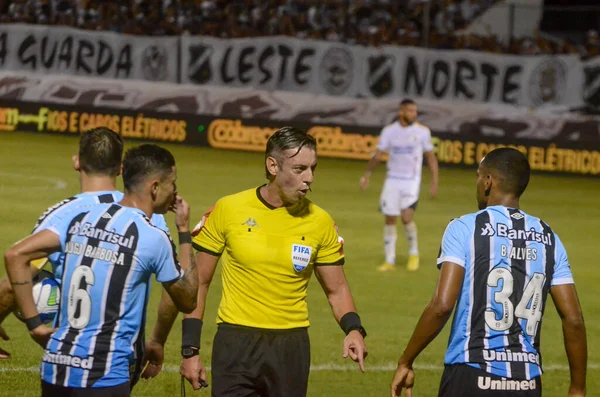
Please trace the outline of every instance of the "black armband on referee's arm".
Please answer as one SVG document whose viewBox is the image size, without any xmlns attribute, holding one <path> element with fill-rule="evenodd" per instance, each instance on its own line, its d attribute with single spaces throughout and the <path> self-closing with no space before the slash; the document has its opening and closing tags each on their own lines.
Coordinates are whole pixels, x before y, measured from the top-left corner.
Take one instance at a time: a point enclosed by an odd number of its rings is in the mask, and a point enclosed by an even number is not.
<svg viewBox="0 0 600 397">
<path fill-rule="evenodd" d="M 24 321 L 29 331 L 31 331 L 36 328 L 42 325 L 43 325 L 43 323 L 40 316 L 38 315 L 24 320 Z"/>
<path fill-rule="evenodd" d="M 187 243 L 191 244 L 192 240 L 191 238 L 191 234 L 188 230 L 188 232 L 181 232 L 178 234 L 179 238 L 179 244 L 187 244 Z"/>
<path fill-rule="evenodd" d="M 355 312 L 347 312 L 340 320 L 340 326 L 347 336 L 351 331 L 356 330 L 365 338 L 367 334 L 361 323 L 360 316 Z"/>
<path fill-rule="evenodd" d="M 200 341 L 203 322 L 202 320 L 194 318 L 187 318 L 182 320 L 182 348 L 187 347 L 193 347 L 200 350 Z"/>
</svg>

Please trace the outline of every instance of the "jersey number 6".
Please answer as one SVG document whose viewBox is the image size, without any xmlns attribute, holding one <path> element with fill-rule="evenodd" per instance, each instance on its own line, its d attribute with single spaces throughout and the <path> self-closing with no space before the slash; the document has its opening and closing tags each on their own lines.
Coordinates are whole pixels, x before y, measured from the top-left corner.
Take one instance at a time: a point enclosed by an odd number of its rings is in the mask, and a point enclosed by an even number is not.
<svg viewBox="0 0 600 397">
<path fill-rule="evenodd" d="M 68 319 L 70 326 L 76 329 L 82 329 L 89 323 L 91 312 L 91 298 L 86 288 L 90 285 L 94 285 L 95 277 L 91 268 L 87 266 L 79 266 L 73 273 L 69 287 L 68 304 Z"/>
</svg>

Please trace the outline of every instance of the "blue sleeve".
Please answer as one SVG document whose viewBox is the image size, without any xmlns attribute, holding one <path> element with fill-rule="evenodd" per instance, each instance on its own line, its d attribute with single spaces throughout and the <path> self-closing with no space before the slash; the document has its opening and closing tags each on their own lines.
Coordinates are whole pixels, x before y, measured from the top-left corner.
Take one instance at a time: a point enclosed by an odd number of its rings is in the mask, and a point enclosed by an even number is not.
<svg viewBox="0 0 600 397">
<path fill-rule="evenodd" d="M 553 277 L 551 282 L 551 286 L 567 284 L 574 284 L 574 281 L 567 255 L 566 250 L 563 245 L 562 242 L 556 234 L 555 237 L 555 264 Z"/>
<path fill-rule="evenodd" d="M 469 250 L 468 246 L 471 239 L 471 234 L 469 229 L 465 223 L 459 219 L 453 219 L 448 225 L 444 233 L 437 261 L 438 268 L 441 268 L 442 262 L 451 262 L 461 266 L 461 267 L 465 267 Z"/>
<path fill-rule="evenodd" d="M 48 220 L 48 222 L 45 222 L 36 229 L 34 233 L 38 233 L 45 230 L 48 230 L 58 235 L 60 239 L 61 248 L 61 252 L 64 251 L 68 232 L 69 226 L 74 217 L 71 215 L 75 215 L 76 212 L 72 211 L 68 211 L 70 212 L 63 215 L 65 216 L 56 216 Z M 60 253 L 56 253 L 52 255 L 54 260 L 58 260 Z M 72 230 L 73 234 L 77 233 L 79 230 Z M 73 226 L 74 229 L 77 226 Z"/>
<path fill-rule="evenodd" d="M 166 232 L 170 235 L 170 232 L 165 219 L 163 215 L 157 214 L 153 214 L 151 220 L 152 225 Z"/>
<path fill-rule="evenodd" d="M 175 245 L 167 232 L 154 229 L 156 233 L 156 237 L 151 248 L 153 252 L 149 255 L 152 259 L 152 267 L 150 271 L 156 274 L 157 281 L 162 283 L 175 281 L 183 277 L 184 273 L 180 266 L 177 256 Z"/>
</svg>

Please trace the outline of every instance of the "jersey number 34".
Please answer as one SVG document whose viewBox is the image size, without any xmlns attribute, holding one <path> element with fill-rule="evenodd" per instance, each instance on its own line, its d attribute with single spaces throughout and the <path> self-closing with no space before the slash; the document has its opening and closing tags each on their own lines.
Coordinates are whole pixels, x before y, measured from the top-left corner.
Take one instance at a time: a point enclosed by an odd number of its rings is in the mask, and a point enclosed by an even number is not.
<svg viewBox="0 0 600 397">
<path fill-rule="evenodd" d="M 487 282 L 489 288 L 497 288 L 501 279 L 503 282 L 502 288 L 494 293 L 493 299 L 501 307 L 502 313 L 500 318 L 497 317 L 497 312 L 489 307 L 485 311 L 485 321 L 489 328 L 496 331 L 507 331 L 513 324 L 515 315 L 518 319 L 526 320 L 525 331 L 527 335 L 534 337 L 537 331 L 538 325 L 542 317 L 542 307 L 543 303 L 542 294 L 545 279 L 545 275 L 541 273 L 534 273 L 530 280 L 526 284 L 522 297 L 515 308 L 510 298 L 513 293 L 514 278 L 509 269 L 503 268 L 496 268 L 490 272 Z"/>
</svg>

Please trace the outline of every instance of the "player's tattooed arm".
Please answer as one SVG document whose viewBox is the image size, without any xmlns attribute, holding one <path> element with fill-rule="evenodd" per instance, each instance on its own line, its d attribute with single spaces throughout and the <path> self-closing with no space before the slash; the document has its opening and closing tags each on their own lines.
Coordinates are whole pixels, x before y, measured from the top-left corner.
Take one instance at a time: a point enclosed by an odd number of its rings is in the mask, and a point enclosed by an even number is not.
<svg viewBox="0 0 600 397">
<path fill-rule="evenodd" d="M 177 309 L 184 313 L 190 313 L 196 308 L 196 304 L 198 287 L 198 274 L 196 264 L 192 256 L 192 248 L 190 243 L 180 244 L 181 266 L 184 271 L 184 276 L 179 280 L 169 283 L 165 283 L 163 284 L 170 296 Z"/>
<path fill-rule="evenodd" d="M 4 319 L 10 315 L 17 307 L 14 292 L 10 281 L 7 277 L 3 277 L 0 281 L 0 325 L 4 320 Z M 33 278 L 39 271 L 35 266 L 30 266 L 31 273 Z"/>
<path fill-rule="evenodd" d="M 181 197 L 177 196 L 172 209 L 175 213 L 175 222 L 179 233 L 180 253 L 180 264 L 184 272 L 184 276 L 179 280 L 169 283 L 163 284 L 178 310 L 188 314 L 196 308 L 196 301 L 198 286 L 198 278 L 195 261 L 193 259 L 193 251 L 191 243 L 191 237 L 189 224 L 190 208 L 189 204 Z"/>
<path fill-rule="evenodd" d="M 22 286 L 26 285 L 31 284 L 31 281 L 24 280 L 22 281 L 15 281 L 11 282 L 11 286 L 15 287 L 16 286 Z"/>
<path fill-rule="evenodd" d="M 5 264 L 8 277 L 12 289 L 17 303 L 24 318 L 31 318 L 38 315 L 32 293 L 32 274 L 30 265 L 30 261 L 48 256 L 50 254 L 60 249 L 60 239 L 58 235 L 48 230 L 44 230 L 22 240 L 11 247 L 4 255 Z"/>
</svg>

